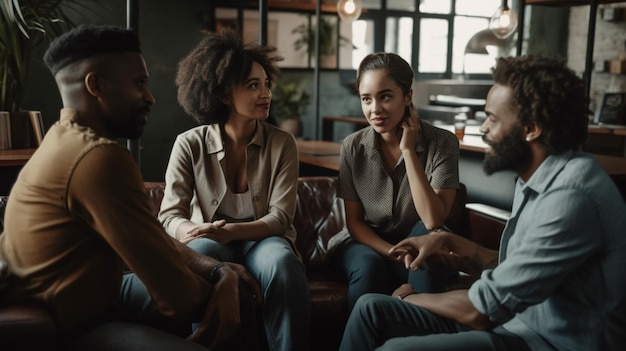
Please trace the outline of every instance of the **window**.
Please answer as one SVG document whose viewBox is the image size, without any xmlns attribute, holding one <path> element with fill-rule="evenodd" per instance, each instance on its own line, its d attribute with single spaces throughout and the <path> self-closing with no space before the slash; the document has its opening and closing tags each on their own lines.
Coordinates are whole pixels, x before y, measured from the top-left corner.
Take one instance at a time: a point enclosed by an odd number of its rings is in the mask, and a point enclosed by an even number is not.
<svg viewBox="0 0 626 351">
<path fill-rule="evenodd" d="M 352 23 L 352 32 L 353 44 L 356 49 L 352 50 L 352 68 L 357 68 L 360 61 L 367 53 L 378 51 L 395 52 L 411 63 L 418 77 L 427 78 L 451 78 L 461 75 L 469 75 L 473 78 L 488 78 L 496 57 L 507 53 L 487 46 L 487 51 L 466 53 L 466 46 L 472 36 L 488 27 L 489 19 L 501 4 L 501 0 L 361 0 L 365 10 L 360 19 Z"/>
</svg>

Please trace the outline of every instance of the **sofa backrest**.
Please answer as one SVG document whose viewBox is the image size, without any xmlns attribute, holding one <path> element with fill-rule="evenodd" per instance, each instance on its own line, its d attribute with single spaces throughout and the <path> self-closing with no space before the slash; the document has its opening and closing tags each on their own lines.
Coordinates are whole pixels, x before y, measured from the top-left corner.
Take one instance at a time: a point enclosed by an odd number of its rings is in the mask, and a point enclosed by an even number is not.
<svg viewBox="0 0 626 351">
<path fill-rule="evenodd" d="M 304 262 L 308 269 L 313 269 L 326 265 L 329 240 L 345 227 L 345 217 L 342 199 L 337 197 L 337 187 L 338 181 L 336 177 L 328 176 L 299 178 L 296 211 L 293 224 L 298 234 L 296 242 L 297 248 L 303 257 Z M 154 215 L 157 216 L 164 193 L 165 182 L 145 182 L 146 189 Z"/>
<path fill-rule="evenodd" d="M 149 200 L 152 213 L 156 218 L 160 210 L 161 202 L 164 196 L 164 192 L 165 184 L 164 182 L 144 182 L 144 183 Z"/>
</svg>

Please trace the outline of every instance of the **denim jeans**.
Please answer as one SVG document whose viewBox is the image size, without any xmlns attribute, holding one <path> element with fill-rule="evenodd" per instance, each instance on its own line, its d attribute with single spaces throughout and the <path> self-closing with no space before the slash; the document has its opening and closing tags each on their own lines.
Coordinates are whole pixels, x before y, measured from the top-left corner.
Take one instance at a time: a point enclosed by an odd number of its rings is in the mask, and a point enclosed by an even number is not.
<svg viewBox="0 0 626 351">
<path fill-rule="evenodd" d="M 482 331 L 474 330 L 437 315 L 423 308 L 387 295 L 375 294 L 366 294 L 359 299 L 349 318 L 339 351 L 394 351 L 443 350 L 454 351 L 458 350 L 479 351 L 491 350 L 496 351 L 530 351 L 524 340 L 500 327 L 490 331 Z"/>
<path fill-rule="evenodd" d="M 258 281 L 262 290 L 264 302 L 262 312 L 263 322 L 268 345 L 271 351 L 308 350 L 310 327 L 310 293 L 303 263 L 296 254 L 294 249 L 289 241 L 283 237 L 274 236 L 258 241 L 235 242 L 227 245 L 223 245 L 210 239 L 199 238 L 192 241 L 187 245 L 195 251 L 222 261 L 242 263 Z"/>
<path fill-rule="evenodd" d="M 439 292 L 443 290 L 451 274 L 457 274 L 448 270 L 422 269 L 415 271 L 407 270 L 403 264 L 382 256 L 368 246 L 353 241 L 349 241 L 337 250 L 335 265 L 348 281 L 348 307 L 350 312 L 359 297 L 366 293 L 390 294 L 401 285 L 408 282 L 416 292 Z M 404 237 L 423 235 L 429 233 L 421 221 Z"/>
<path fill-rule="evenodd" d="M 139 351 L 154 350 L 158 351 L 181 350 L 207 350 L 207 348 L 185 339 L 191 332 L 191 321 L 182 321 L 160 314 L 154 304 L 146 287 L 135 274 L 125 274 L 122 281 L 118 308 L 112 312 L 107 321 L 95 326 L 75 340 L 61 340 L 61 349 L 80 350 L 97 350 L 101 351 L 134 350 Z M 224 345 L 223 350 L 260 350 L 255 321 L 255 303 L 252 290 L 243 281 L 240 286 L 241 316 L 241 326 L 236 335 Z M 199 319 L 204 314 L 198 313 Z"/>
</svg>

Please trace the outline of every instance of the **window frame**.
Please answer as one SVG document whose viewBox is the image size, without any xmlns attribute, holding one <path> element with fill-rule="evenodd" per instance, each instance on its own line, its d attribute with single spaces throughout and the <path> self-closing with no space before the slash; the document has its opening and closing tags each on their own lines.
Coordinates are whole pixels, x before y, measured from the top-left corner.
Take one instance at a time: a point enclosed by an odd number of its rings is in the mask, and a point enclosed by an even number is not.
<svg viewBox="0 0 626 351">
<path fill-rule="evenodd" d="M 369 8 L 360 15 L 359 20 L 367 20 L 372 21 L 374 28 L 374 45 L 373 49 L 375 52 L 384 51 L 385 47 L 386 27 L 386 22 L 388 18 L 395 18 L 408 17 L 413 18 L 412 58 L 410 63 L 414 70 L 416 79 L 452 79 L 463 75 L 465 79 L 475 79 L 479 80 L 492 78 L 491 73 L 453 73 L 454 41 L 455 18 L 460 17 L 483 18 L 488 20 L 490 17 L 471 15 L 460 15 L 456 14 L 456 0 L 451 0 L 451 12 L 446 14 L 434 13 L 422 13 L 419 9 L 420 0 L 415 0 L 414 6 L 415 10 L 409 10 L 387 9 L 386 0 L 381 0 L 381 4 L 380 9 L 376 8 Z M 444 72 L 420 72 L 418 63 L 421 49 L 420 42 L 420 24 L 422 19 L 435 19 L 447 21 L 448 27 L 448 33 L 446 61 L 446 68 Z"/>
</svg>

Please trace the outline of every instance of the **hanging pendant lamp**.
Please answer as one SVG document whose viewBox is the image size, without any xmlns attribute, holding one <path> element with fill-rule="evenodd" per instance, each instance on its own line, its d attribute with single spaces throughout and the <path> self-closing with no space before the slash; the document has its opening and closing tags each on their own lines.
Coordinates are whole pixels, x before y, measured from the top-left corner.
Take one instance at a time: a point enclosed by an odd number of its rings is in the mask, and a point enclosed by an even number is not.
<svg viewBox="0 0 626 351">
<path fill-rule="evenodd" d="M 490 22 L 489 27 L 496 36 L 501 39 L 505 39 L 509 37 L 514 33 L 517 28 L 518 24 L 518 19 L 517 15 L 515 11 L 508 7 L 508 0 L 502 0 L 502 6 L 497 9 L 494 14 L 491 18 Z"/>
<path fill-rule="evenodd" d="M 340 18 L 344 21 L 348 22 L 352 22 L 356 20 L 360 15 L 362 10 L 362 6 L 360 0 L 339 0 L 337 4 L 337 11 Z"/>
</svg>

